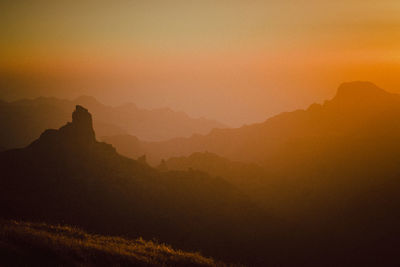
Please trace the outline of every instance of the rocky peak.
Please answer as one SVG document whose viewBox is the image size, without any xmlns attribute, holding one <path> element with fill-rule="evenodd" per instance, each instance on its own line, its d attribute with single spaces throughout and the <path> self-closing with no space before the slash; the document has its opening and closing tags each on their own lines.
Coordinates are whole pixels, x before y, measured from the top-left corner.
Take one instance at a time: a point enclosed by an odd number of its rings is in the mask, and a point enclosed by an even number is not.
<svg viewBox="0 0 400 267">
<path fill-rule="evenodd" d="M 89 113 L 87 109 L 81 106 L 77 105 L 75 110 L 72 115 L 72 121 L 57 130 L 53 129 L 49 129 L 42 133 L 39 139 L 33 142 L 30 146 L 39 147 L 55 147 L 66 146 L 74 144 L 79 144 L 80 147 L 85 146 L 96 143 L 95 134 L 93 127 L 91 114 Z"/>
<path fill-rule="evenodd" d="M 72 123 L 69 123 L 63 127 L 58 131 L 63 132 L 68 136 L 72 138 L 72 137 L 78 140 L 86 142 L 92 142 L 96 141 L 95 138 L 95 133 L 93 127 L 92 117 L 88 110 L 80 105 L 76 105 L 76 109 L 72 114 Z"/>
<path fill-rule="evenodd" d="M 91 115 L 88 111 L 88 110 L 83 107 L 79 105 L 77 105 L 75 110 L 72 115 L 72 123 L 71 125 L 82 133 L 88 136 L 93 139 L 95 138 L 95 134 L 93 128 L 92 116 Z"/>
<path fill-rule="evenodd" d="M 365 82 L 358 81 L 345 83 L 340 85 L 334 98 L 324 103 L 324 108 L 332 109 L 335 114 L 342 114 L 346 113 L 353 114 L 358 114 L 363 117 L 370 116 L 373 114 L 399 107 L 400 103 L 400 95 L 390 93 L 382 89 L 370 82 Z"/>
<path fill-rule="evenodd" d="M 370 98 L 386 96 L 386 95 L 390 94 L 388 93 L 371 82 L 355 81 L 356 82 L 352 82 L 342 83 L 339 87 L 336 94 L 335 99 L 344 99 L 353 100 Z"/>
</svg>

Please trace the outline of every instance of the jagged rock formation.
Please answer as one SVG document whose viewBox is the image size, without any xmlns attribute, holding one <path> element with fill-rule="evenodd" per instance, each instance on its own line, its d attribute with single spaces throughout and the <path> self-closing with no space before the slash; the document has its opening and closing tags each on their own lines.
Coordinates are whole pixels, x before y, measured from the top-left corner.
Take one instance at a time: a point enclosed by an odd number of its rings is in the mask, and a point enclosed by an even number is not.
<svg viewBox="0 0 400 267">
<path fill-rule="evenodd" d="M 77 131 L 80 131 L 80 136 L 89 139 L 87 140 L 91 140 L 95 139 L 95 133 L 93 129 L 93 126 L 92 117 L 88 110 L 79 105 L 77 105 L 75 110 L 72 115 L 72 123 L 73 127 L 75 127 Z"/>
<path fill-rule="evenodd" d="M 0 124 L 7 131 L 0 131 L 0 147 L 11 149 L 24 147 L 36 140 L 45 129 L 56 129 L 62 126 L 70 117 L 70 110 L 79 105 L 89 109 L 94 116 L 93 125 L 95 131 L 98 138 L 123 134 L 131 134 L 137 136 L 143 140 L 165 140 L 176 137 L 185 136 L 190 136 L 196 133 L 208 133 L 211 129 L 216 128 L 227 127 L 216 121 L 199 118 L 193 118 L 182 112 L 177 112 L 167 108 L 161 109 L 147 110 L 139 108 L 134 103 L 129 103 L 119 106 L 108 106 L 98 102 L 95 98 L 87 96 L 83 96 L 73 100 L 66 100 L 48 97 L 41 97 L 34 99 L 24 99 L 12 102 L 4 102 L 0 100 Z"/>
<path fill-rule="evenodd" d="M 49 129 L 43 132 L 41 136 L 29 146 L 29 148 L 46 151 L 63 150 L 74 150 L 78 149 L 82 152 L 96 148 L 100 150 L 107 151 L 115 153 L 115 149 L 110 145 L 105 143 L 97 142 L 95 136 L 95 132 L 93 128 L 93 122 L 91 114 L 89 113 L 87 109 L 77 104 L 75 111 L 72 114 L 72 122 L 69 122 L 57 130 L 53 129 Z"/>
</svg>

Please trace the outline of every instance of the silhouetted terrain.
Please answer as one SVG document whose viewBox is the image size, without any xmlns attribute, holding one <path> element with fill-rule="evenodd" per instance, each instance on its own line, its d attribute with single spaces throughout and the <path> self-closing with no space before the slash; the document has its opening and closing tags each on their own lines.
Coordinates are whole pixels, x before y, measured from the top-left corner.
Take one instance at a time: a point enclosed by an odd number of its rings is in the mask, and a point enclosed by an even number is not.
<svg viewBox="0 0 400 267">
<path fill-rule="evenodd" d="M 75 105 L 82 105 L 90 109 L 95 116 L 94 123 L 94 128 L 99 136 L 106 136 L 124 134 L 131 134 L 139 137 L 144 140 L 166 140 L 175 137 L 187 137 L 197 133 L 205 134 L 214 128 L 222 128 L 226 126 L 215 121 L 201 118 L 197 119 L 192 118 L 182 112 L 176 112 L 167 108 L 148 110 L 138 108 L 132 103 L 114 107 L 103 105 L 94 98 L 87 96 L 83 96 L 73 100 L 67 100 L 52 98 L 41 97 L 34 99 L 26 99 L 12 102 L 11 103 L 0 101 L 0 123 L 7 131 L 0 132 L 0 147 L 11 148 L 17 148 L 26 146 L 38 137 L 45 129 L 52 128 L 60 128 L 68 119 L 71 111 Z"/>
<path fill-rule="evenodd" d="M 119 150 L 124 151 L 124 155 L 135 157 L 139 156 L 137 152 L 145 153 L 150 162 L 157 164 L 163 159 L 179 156 L 187 156 L 195 152 L 211 152 L 232 160 L 246 162 L 254 162 L 264 165 L 279 160 L 288 161 L 279 157 L 289 151 L 301 149 L 295 146 L 308 140 L 312 142 L 311 147 L 305 146 L 303 150 L 311 151 L 323 147 L 317 142 L 328 142 L 335 140 L 350 138 L 359 138 L 395 136 L 399 132 L 400 116 L 400 96 L 396 94 L 390 94 L 370 83 L 364 82 L 343 83 L 338 89 L 336 96 L 322 105 L 316 104 L 311 105 L 307 110 L 301 110 L 283 113 L 269 119 L 262 123 L 245 126 L 235 129 L 215 129 L 208 135 L 198 135 L 188 138 L 177 138 L 163 142 L 138 142 L 135 137 L 124 136 L 108 137 L 102 139 L 112 144 Z"/>
<path fill-rule="evenodd" d="M 261 231 L 259 216 L 263 214 L 248 198 L 232 185 L 220 178 L 213 178 L 202 172 L 159 172 L 143 163 L 118 155 L 112 145 L 96 142 L 91 115 L 83 107 L 77 106 L 71 122 L 57 130 L 47 130 L 34 142 L 26 148 L 7 151 L 0 153 L 0 168 L 2 172 L 0 183 L 0 207 L 3 217 L 19 219 L 78 225 L 95 232 L 133 237 L 141 236 L 147 239 L 155 238 L 180 248 L 203 251 L 206 255 L 215 255 L 219 258 L 237 261 L 251 258 L 253 254 L 261 253 L 249 245 L 260 241 Z"/>
<path fill-rule="evenodd" d="M 395 241 L 400 237 L 398 209 L 400 202 L 400 138 L 400 96 L 388 93 L 370 83 L 356 82 L 341 85 L 335 97 L 322 105 L 314 104 L 307 109 L 281 114 L 268 120 L 264 123 L 244 127 L 237 129 L 215 130 L 209 135 L 158 143 L 144 143 L 136 142 L 133 147 L 140 145 L 141 151 L 154 159 L 177 155 L 183 155 L 198 151 L 209 151 L 209 153 L 196 153 L 187 157 L 175 157 L 162 163 L 162 169 L 202 170 L 221 177 L 238 186 L 273 215 L 296 225 L 298 233 L 292 233 L 294 238 L 310 248 L 316 244 L 314 261 L 323 254 L 335 266 L 334 261 L 345 262 L 347 266 L 357 264 L 395 266 L 397 253 L 399 248 Z M 300 233 L 305 235 L 302 237 L 294 237 Z M 125 152 L 129 143 L 124 143 Z"/>
<path fill-rule="evenodd" d="M 150 143 L 120 135 L 115 137 L 117 147 L 124 146 L 126 155 L 132 148 L 137 156 L 145 154 L 152 160 L 166 158 L 156 169 L 150 168 L 144 157 L 134 160 L 118 155 L 111 145 L 96 141 L 90 115 L 84 107 L 77 106 L 72 121 L 58 130 L 47 130 L 27 148 L 0 152 L 0 167 L 3 175 L 0 181 L 0 207 L 3 217 L 77 225 L 95 232 L 133 237 L 155 238 L 181 249 L 200 251 L 205 255 L 224 260 L 262 266 L 398 266 L 399 241 L 400 236 L 398 208 L 400 204 L 400 96 L 386 92 L 370 83 L 356 82 L 342 85 L 333 99 L 321 105 L 312 105 L 309 109 L 280 114 L 263 123 L 235 129 L 215 130 L 208 135 L 176 139 L 165 142 Z M 130 140 L 135 140 L 130 148 Z"/>
<path fill-rule="evenodd" d="M 0 221 L 0 266 L 7 266 L 225 266 L 224 264 L 215 262 L 214 259 L 206 258 L 197 253 L 193 253 L 175 250 L 168 246 L 150 241 L 144 241 L 143 239 L 131 240 L 113 236 L 105 236 L 90 234 L 76 227 L 64 226 L 55 226 L 42 223 L 32 223 L 9 221 Z"/>
</svg>

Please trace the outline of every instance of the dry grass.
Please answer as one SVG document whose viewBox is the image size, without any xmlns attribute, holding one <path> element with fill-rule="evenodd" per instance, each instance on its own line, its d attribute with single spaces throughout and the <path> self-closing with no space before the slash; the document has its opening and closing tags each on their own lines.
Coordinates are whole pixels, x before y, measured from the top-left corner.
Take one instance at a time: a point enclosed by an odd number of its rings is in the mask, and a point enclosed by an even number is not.
<svg viewBox="0 0 400 267">
<path fill-rule="evenodd" d="M 216 262 L 212 259 L 204 257 L 197 253 L 185 252 L 180 250 L 176 250 L 166 245 L 140 239 L 134 240 L 129 240 L 124 238 L 89 234 L 77 228 L 68 226 L 56 226 L 44 224 L 10 221 L 0 221 L 0 266 L 19 266 L 23 265 L 60 266 L 169 266 L 224 266 L 224 264 Z"/>
</svg>

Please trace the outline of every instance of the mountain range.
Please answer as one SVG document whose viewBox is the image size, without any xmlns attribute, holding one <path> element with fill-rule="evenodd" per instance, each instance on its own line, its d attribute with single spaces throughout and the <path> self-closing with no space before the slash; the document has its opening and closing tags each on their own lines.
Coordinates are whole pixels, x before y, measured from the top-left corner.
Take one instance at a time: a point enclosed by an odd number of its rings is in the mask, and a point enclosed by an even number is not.
<svg viewBox="0 0 400 267">
<path fill-rule="evenodd" d="M 159 240 L 183 249 L 200 250 L 206 254 L 231 261 L 241 261 L 262 253 L 250 244 L 260 243 L 263 232 L 259 226 L 265 222 L 263 212 L 249 198 L 233 185 L 220 178 L 212 177 L 203 172 L 193 171 L 180 171 L 160 172 L 143 162 L 120 156 L 111 145 L 97 141 L 92 125 L 92 117 L 88 110 L 78 105 L 72 115 L 72 121 L 58 129 L 49 129 L 43 132 L 40 137 L 25 148 L 9 150 L 0 153 L 0 208 L 3 218 L 75 225 L 100 233 Z M 248 226 L 243 230 L 243 224 Z"/>
<path fill-rule="evenodd" d="M 315 153 L 321 148 L 334 142 L 348 138 L 359 140 L 371 138 L 380 138 L 395 137 L 400 130 L 400 95 L 389 93 L 369 82 L 353 82 L 342 84 L 338 89 L 335 97 L 322 104 L 312 104 L 308 109 L 282 113 L 268 119 L 262 123 L 248 125 L 238 128 L 214 129 L 207 135 L 196 135 L 186 138 L 175 138 L 170 140 L 158 142 L 144 142 L 135 136 L 125 135 L 107 136 L 102 139 L 113 145 L 123 154 L 135 158 L 146 153 L 148 161 L 157 166 L 161 159 L 167 159 L 171 157 L 188 156 L 195 152 L 211 152 L 228 159 L 236 161 L 257 163 L 263 165 L 278 165 L 280 160 L 286 162 L 289 151 L 297 150 L 297 157 L 303 157 L 302 153 Z"/>
<path fill-rule="evenodd" d="M 238 187 L 272 216 L 297 226 L 296 233 L 290 232 L 295 237 L 297 232 L 304 233 L 299 242 L 309 246 L 311 242 L 318 244 L 313 261 L 321 254 L 333 261 L 345 258 L 354 262 L 331 264 L 335 266 L 359 265 L 361 260 L 367 266 L 392 266 L 397 248 L 395 241 L 400 235 L 397 226 L 400 222 L 400 218 L 397 214 L 397 208 L 400 203 L 399 191 L 400 187 L 400 95 L 389 93 L 369 82 L 354 82 L 341 84 L 334 98 L 322 104 L 313 104 L 308 109 L 283 113 L 269 119 L 263 123 L 245 126 L 237 129 L 227 129 L 213 130 L 209 135 L 200 135 L 189 138 L 178 138 L 164 142 L 148 143 L 129 136 L 105 138 L 125 155 L 146 154 L 148 160 L 163 170 L 182 170 L 203 171 L 222 178 Z M 328 250 L 335 254 L 330 258 L 325 254 Z"/>
<path fill-rule="evenodd" d="M 9 150 L 0 153 L 0 208 L 5 219 L 13 219 L 75 225 L 96 233 L 134 238 L 141 236 L 149 240 L 154 238 L 180 249 L 201 251 L 203 255 L 228 262 L 237 262 L 257 266 L 398 266 L 398 256 L 400 188 L 400 95 L 389 93 L 369 82 L 353 82 L 340 85 L 335 97 L 321 105 L 315 104 L 304 110 L 282 113 L 261 123 L 234 129 L 213 130 L 211 133 L 161 142 L 144 142 L 135 137 L 123 135 L 102 138 L 103 142 L 97 141 L 91 114 L 81 105 L 76 106 L 71 121 L 57 130 L 49 128 L 25 148 Z M 122 156 L 118 152 L 134 157 L 142 156 L 137 160 Z M 147 162 L 158 167 L 151 167 Z"/>
<path fill-rule="evenodd" d="M 167 108 L 163 108 L 150 110 L 138 108 L 135 104 L 129 103 L 119 106 L 114 107 L 105 105 L 99 102 L 95 98 L 88 96 L 82 96 L 73 100 L 69 100 L 46 97 L 41 97 L 34 99 L 24 99 L 12 102 L 8 102 L 0 101 L 0 123 L 7 131 L 0 132 L 0 149 L 23 147 L 27 145 L 37 138 L 45 130 L 49 128 L 60 128 L 68 119 L 71 111 L 75 105 L 82 105 L 90 109 L 95 116 L 94 127 L 99 136 L 105 136 L 125 134 L 131 134 L 137 136 L 141 139 L 155 141 L 165 140 L 176 137 L 188 137 L 194 134 L 206 134 L 214 128 L 224 128 L 226 126 L 216 121 L 202 118 L 192 118 L 183 112 L 177 112 Z"/>
</svg>

